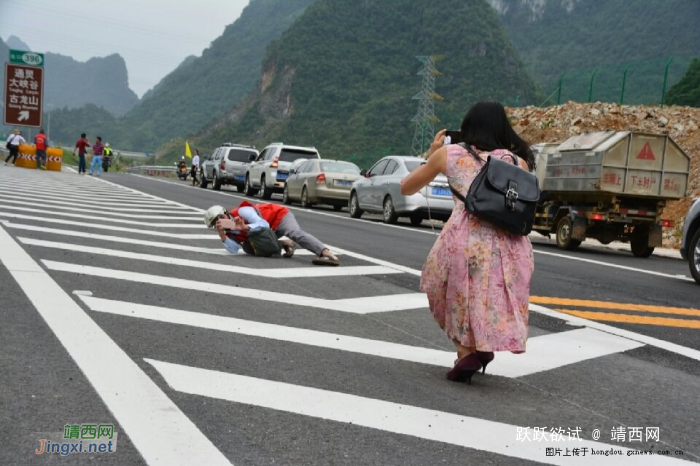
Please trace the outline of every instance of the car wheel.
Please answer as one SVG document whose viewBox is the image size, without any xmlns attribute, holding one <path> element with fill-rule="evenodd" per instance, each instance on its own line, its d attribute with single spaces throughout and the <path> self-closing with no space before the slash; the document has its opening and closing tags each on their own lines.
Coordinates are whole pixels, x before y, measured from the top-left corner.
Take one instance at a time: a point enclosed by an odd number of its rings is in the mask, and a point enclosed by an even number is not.
<svg viewBox="0 0 700 466">
<path fill-rule="evenodd" d="M 205 189 L 207 188 L 208 182 L 205 176 L 203 172 L 201 178 L 200 183 L 200 187 Z"/>
<path fill-rule="evenodd" d="M 221 189 L 222 183 L 220 178 L 219 177 L 215 172 L 214 174 L 213 185 L 213 189 L 218 191 L 219 190 Z"/>
<path fill-rule="evenodd" d="M 265 178 L 264 175 L 261 179 L 261 186 L 260 190 L 261 196 L 262 198 L 267 200 L 271 199 L 272 195 L 272 190 L 267 187 Z"/>
<path fill-rule="evenodd" d="M 700 229 L 697 230 L 689 243 L 688 258 L 690 269 L 691 274 L 697 283 L 700 284 Z"/>
<path fill-rule="evenodd" d="M 250 185 L 250 180 L 248 175 L 246 175 L 244 189 L 244 191 L 246 195 L 251 197 L 255 195 L 257 191 L 257 190 Z"/>
<path fill-rule="evenodd" d="M 412 226 L 419 226 L 421 225 L 423 220 L 422 216 L 418 215 L 411 215 L 410 218 L 410 222 Z"/>
<path fill-rule="evenodd" d="M 567 216 L 561 219 L 558 223 L 556 237 L 557 247 L 563 250 L 572 250 L 581 245 L 581 241 L 573 239 L 571 236 L 572 234 L 572 223 L 571 218 Z"/>
<path fill-rule="evenodd" d="M 353 218 L 360 218 L 364 212 L 360 209 L 359 205 L 359 201 L 356 192 L 352 192 L 350 197 L 349 206 L 350 216 Z"/>
<path fill-rule="evenodd" d="M 285 186 L 283 192 L 283 203 L 287 205 L 291 204 L 292 202 L 289 196 L 288 186 L 285 182 Z"/>
<path fill-rule="evenodd" d="M 384 201 L 383 206 L 383 217 L 384 223 L 390 224 L 394 224 L 398 221 L 398 216 L 395 211 L 392 198 L 389 196 L 387 196 Z"/>
<path fill-rule="evenodd" d="M 333 205 L 333 210 L 337 212 L 342 210 L 343 206 L 341 205 Z"/>
<path fill-rule="evenodd" d="M 302 190 L 301 199 L 301 203 L 302 207 L 307 208 L 312 208 L 313 204 L 309 202 L 308 193 L 306 186 L 304 186 Z"/>
</svg>

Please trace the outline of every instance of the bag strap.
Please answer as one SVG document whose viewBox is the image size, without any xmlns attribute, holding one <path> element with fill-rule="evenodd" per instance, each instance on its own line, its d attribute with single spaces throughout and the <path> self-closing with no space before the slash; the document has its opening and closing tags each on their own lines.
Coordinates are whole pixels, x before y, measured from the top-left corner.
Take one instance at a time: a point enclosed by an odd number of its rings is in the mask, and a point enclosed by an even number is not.
<svg viewBox="0 0 700 466">
<path fill-rule="evenodd" d="M 483 159 L 468 145 L 464 143 L 459 143 L 458 145 L 465 149 L 465 150 L 473 156 L 483 164 L 485 163 Z M 519 166 L 518 156 L 511 152 L 510 151 L 507 155 L 511 156 L 513 161 L 513 165 Z"/>
<path fill-rule="evenodd" d="M 466 198 L 459 192 L 450 184 L 448 184 L 451 191 L 455 197 L 463 203 L 467 204 L 466 203 Z"/>
</svg>

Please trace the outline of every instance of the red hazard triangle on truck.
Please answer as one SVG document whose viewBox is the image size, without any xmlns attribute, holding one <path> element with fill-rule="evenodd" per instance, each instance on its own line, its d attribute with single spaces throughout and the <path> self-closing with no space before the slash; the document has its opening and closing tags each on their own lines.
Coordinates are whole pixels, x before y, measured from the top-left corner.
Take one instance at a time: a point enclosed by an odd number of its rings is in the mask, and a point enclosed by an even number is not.
<svg viewBox="0 0 700 466">
<path fill-rule="evenodd" d="M 655 160 L 655 156 L 653 152 L 649 142 L 647 142 L 637 156 L 637 159 L 646 160 Z"/>
</svg>

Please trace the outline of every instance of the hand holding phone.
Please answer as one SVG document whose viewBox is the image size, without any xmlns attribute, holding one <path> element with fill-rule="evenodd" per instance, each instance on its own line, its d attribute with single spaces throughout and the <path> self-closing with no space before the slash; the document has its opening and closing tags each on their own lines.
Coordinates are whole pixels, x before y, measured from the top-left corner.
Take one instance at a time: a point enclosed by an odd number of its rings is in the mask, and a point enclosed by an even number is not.
<svg viewBox="0 0 700 466">
<path fill-rule="evenodd" d="M 445 138 L 444 145 L 453 144 L 457 144 L 461 142 L 461 131 L 449 131 L 449 130 L 445 132 Z"/>
</svg>

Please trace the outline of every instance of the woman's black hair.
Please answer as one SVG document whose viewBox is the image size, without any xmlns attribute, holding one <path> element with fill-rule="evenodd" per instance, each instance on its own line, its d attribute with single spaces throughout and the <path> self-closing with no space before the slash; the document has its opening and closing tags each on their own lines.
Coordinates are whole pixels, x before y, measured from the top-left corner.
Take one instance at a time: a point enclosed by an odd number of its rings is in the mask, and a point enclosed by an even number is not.
<svg viewBox="0 0 700 466">
<path fill-rule="evenodd" d="M 518 136 L 510 124 L 503 106 L 497 102 L 479 102 L 472 106 L 462 121 L 461 130 L 462 141 L 483 151 L 492 151 L 498 149 L 507 149 L 526 161 L 530 170 L 535 169 L 535 158 L 527 142 Z"/>
</svg>

